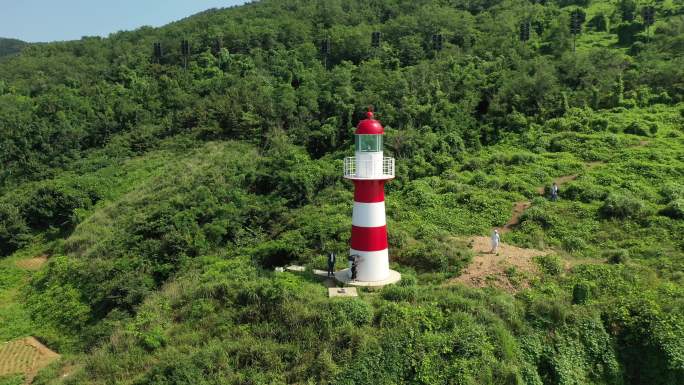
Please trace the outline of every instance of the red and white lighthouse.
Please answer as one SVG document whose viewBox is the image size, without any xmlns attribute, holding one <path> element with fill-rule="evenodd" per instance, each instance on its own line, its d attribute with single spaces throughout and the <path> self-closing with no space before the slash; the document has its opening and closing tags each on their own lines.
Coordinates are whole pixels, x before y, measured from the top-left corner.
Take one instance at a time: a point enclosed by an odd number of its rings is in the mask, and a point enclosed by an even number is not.
<svg viewBox="0 0 684 385">
<path fill-rule="evenodd" d="M 383 152 L 383 138 L 384 130 L 380 122 L 373 118 L 373 112 L 369 111 L 366 119 L 360 121 L 355 132 L 355 156 L 345 158 L 344 167 L 344 177 L 353 181 L 355 190 L 352 223 L 350 255 L 357 257 L 357 274 L 356 281 L 362 284 L 366 282 L 394 281 L 391 276 L 400 276 L 389 269 L 389 261 L 384 196 L 384 186 L 386 182 L 394 178 L 394 158 L 384 157 Z"/>
</svg>

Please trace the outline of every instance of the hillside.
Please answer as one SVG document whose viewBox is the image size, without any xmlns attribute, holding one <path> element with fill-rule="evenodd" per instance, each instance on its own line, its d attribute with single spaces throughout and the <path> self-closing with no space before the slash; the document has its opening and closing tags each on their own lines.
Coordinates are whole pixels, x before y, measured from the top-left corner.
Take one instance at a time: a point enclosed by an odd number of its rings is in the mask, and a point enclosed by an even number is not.
<svg viewBox="0 0 684 385">
<path fill-rule="evenodd" d="M 0 58 L 2 57 L 11 55 L 19 53 L 23 47 L 28 44 L 20 40 L 12 39 L 0 38 Z"/>
<path fill-rule="evenodd" d="M 671 0 L 655 3 L 655 23 L 647 27 L 642 4 L 631 1 L 405 0 L 359 1 L 267 0 L 238 7 L 210 10 L 160 28 L 143 28 L 99 38 L 27 46 L 0 65 L 0 343 L 33 337 L 60 355 L 46 367 L 23 373 L 0 372 L 0 384 L 19 384 L 36 374 L 33 384 L 664 384 L 684 384 L 684 72 L 684 1 Z M 328 250 L 345 254 L 349 244 L 353 189 L 342 177 L 343 157 L 353 155 L 353 129 L 370 104 L 385 127 L 385 152 L 396 159 L 396 179 L 387 185 L 387 220 L 392 268 L 402 273 L 402 282 L 378 291 L 361 291 L 359 298 L 328 298 L 326 285 L 311 273 L 274 272 L 274 267 L 297 263 L 311 269 L 324 267 Z M 498 255 L 487 254 L 483 243 L 494 227 L 501 227 L 503 245 Z M 570 34 L 571 13 L 581 11 L 581 35 Z M 560 183 L 560 200 L 551 201 L 547 190 L 553 181 Z M 191 45 L 186 64 L 179 47 L 184 38 Z M 530 22 L 529 39 L 520 39 L 521 23 Z M 373 31 L 382 32 L 378 48 L 370 45 Z M 162 44 L 162 57 L 152 57 L 155 42 Z M 442 50 L 432 43 L 435 34 L 443 35 Z M 0 362 L 24 361 L 7 353 Z M 331 42 L 327 56 L 321 49 L 324 38 Z"/>
</svg>

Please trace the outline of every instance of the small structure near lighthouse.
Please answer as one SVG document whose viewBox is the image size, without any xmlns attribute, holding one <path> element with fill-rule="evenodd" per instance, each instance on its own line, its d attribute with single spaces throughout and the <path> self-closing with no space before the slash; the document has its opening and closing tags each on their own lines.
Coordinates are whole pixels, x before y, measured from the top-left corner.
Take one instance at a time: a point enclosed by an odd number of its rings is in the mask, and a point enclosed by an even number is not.
<svg viewBox="0 0 684 385">
<path fill-rule="evenodd" d="M 355 156 L 344 158 L 344 177 L 354 182 L 354 200 L 351 235 L 350 258 L 356 261 L 355 279 L 352 279 L 352 267 L 335 273 L 336 279 L 346 284 L 357 286 L 378 287 L 397 282 L 402 278 L 398 272 L 389 269 L 389 259 L 384 198 L 384 184 L 394 178 L 395 162 L 394 158 L 384 157 L 383 150 L 383 138 L 384 130 L 380 122 L 374 119 L 373 112 L 369 111 L 366 119 L 360 121 L 355 132 Z"/>
</svg>

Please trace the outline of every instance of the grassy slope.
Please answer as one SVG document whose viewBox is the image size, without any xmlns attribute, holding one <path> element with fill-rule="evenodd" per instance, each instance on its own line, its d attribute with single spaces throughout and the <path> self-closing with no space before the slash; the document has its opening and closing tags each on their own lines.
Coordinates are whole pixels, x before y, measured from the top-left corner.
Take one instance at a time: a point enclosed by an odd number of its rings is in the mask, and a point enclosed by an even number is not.
<svg viewBox="0 0 684 385">
<path fill-rule="evenodd" d="M 22 249 L 10 257 L 0 260 L 0 268 L 3 284 L 0 288 L 0 295 L 3 299 L 0 304 L 0 343 L 19 337 L 41 334 L 42 327 L 31 320 L 25 306 L 25 300 L 21 292 L 26 282 L 35 272 L 25 271 L 16 266 L 17 261 L 31 258 L 44 253 L 50 242 L 41 236 L 34 240 L 33 246 Z M 141 183 L 146 180 L 167 161 L 172 158 L 168 152 L 161 151 L 149 153 L 142 157 L 136 158 L 89 173 L 78 175 L 78 180 L 85 185 L 97 184 L 106 197 L 92 211 L 98 211 L 104 206 L 119 199 L 128 192 L 134 189 Z M 69 180 L 73 178 L 73 174 L 67 173 L 57 180 Z M 90 216 L 93 212 L 81 212 L 84 217 Z M 29 192 L 32 186 L 28 185 L 23 188 Z M 18 190 L 15 194 L 22 194 L 23 190 Z"/>
<path fill-rule="evenodd" d="M 188 270 L 147 300 L 134 320 L 121 325 L 110 345 L 89 356 L 75 378 L 91 384 L 113 379 L 121 383 L 147 382 L 161 364 L 177 358 L 216 353 L 227 367 L 241 367 L 238 351 L 251 344 L 257 357 L 271 350 L 299 351 L 301 344 L 284 342 L 301 337 L 304 345 L 321 337 L 321 330 L 313 330 L 299 322 L 329 322 L 317 318 L 308 320 L 310 309 L 334 311 L 343 304 L 326 300 L 324 288 L 313 280 L 287 274 L 279 277 L 256 270 L 243 258 L 226 260 L 217 253 L 186 266 Z M 654 107 L 650 110 L 630 111 L 641 120 L 658 122 L 661 128 L 653 137 L 606 133 L 579 134 L 585 145 L 574 139 L 565 152 L 533 154 L 519 143 L 504 144 L 470 155 L 463 164 L 479 165 L 480 169 L 446 172 L 445 178 L 411 181 L 421 201 L 410 187 L 401 194 L 390 193 L 387 199 L 392 233 L 400 232 L 407 225 L 423 227 L 426 235 L 446 232 L 457 235 L 485 233 L 492 224 L 500 224 L 514 201 L 535 196 L 535 188 L 557 176 L 579 173 L 579 178 L 565 187 L 563 192 L 592 183 L 608 190 L 639 187 L 641 198 L 654 211 L 663 206 L 659 188 L 684 176 L 684 166 L 677 155 L 684 146 L 675 108 Z M 681 241 L 672 236 L 684 230 L 681 222 L 660 217 L 648 230 L 633 222 L 601 221 L 594 215 L 601 202 L 564 199 L 554 205 L 535 199 L 534 206 L 542 207 L 551 219 L 547 228 L 530 218 L 503 240 L 523 245 L 549 245 L 566 254 L 595 256 L 605 249 L 628 248 L 636 263 L 598 273 L 637 278 L 629 285 L 642 296 L 655 295 L 667 286 L 641 265 L 658 262 L 639 252 L 650 250 L 681 267 Z M 475 332 L 496 337 L 475 354 L 480 362 L 490 362 L 501 370 L 511 365 L 529 371 L 522 352 L 530 341 L 540 338 L 531 326 L 523 324 L 521 308 L 524 304 L 501 292 L 486 300 L 478 290 L 440 288 L 429 283 L 435 279 L 424 276 L 426 282 L 413 289 L 414 294 L 398 293 L 366 294 L 361 301 L 370 307 L 359 310 L 361 319 L 344 321 L 324 335 L 335 336 L 346 323 L 360 322 L 363 328 L 353 335 L 389 333 L 389 326 L 365 320 L 364 311 L 382 317 L 389 303 L 408 300 L 420 311 L 444 313 L 444 304 L 435 310 L 430 303 L 455 298 L 465 302 L 457 322 L 475 327 Z M 120 192 L 95 210 L 64 244 L 70 254 L 94 258 L 107 252 L 91 245 L 106 244 L 109 236 L 127 220 L 126 208 L 149 204 L 158 199 L 174 199 L 178 186 L 187 186 L 189 176 L 206 171 L 224 153 L 222 145 L 210 145 L 204 150 L 173 158 L 152 154 L 129 165 L 127 174 L 112 184 Z M 576 273 L 561 280 L 544 276 L 524 298 L 567 296 L 575 281 L 593 281 L 595 292 L 622 293 L 621 278 L 602 283 L 591 278 L 602 268 L 578 267 Z M 244 314 L 252 303 L 239 296 L 245 282 L 274 286 L 285 296 L 271 299 L 270 305 L 291 313 L 290 322 L 272 314 L 265 319 Z M 252 358 L 263 361 L 260 374 L 251 374 L 264 381 L 296 381 L 301 376 L 289 361 L 266 363 L 274 358 Z M 290 231 L 300 231 L 330 218 L 312 216 L 330 208 L 323 201 L 291 212 Z M 317 356 L 351 357 L 356 348 L 324 348 L 337 342 L 324 340 L 313 350 Z M 331 362 L 318 379 L 340 379 L 345 369 Z M 240 380 L 242 375 L 208 368 L 204 375 Z M 670 286 L 672 306 L 682 306 L 681 287 Z M 624 114 L 597 113 L 617 126 L 626 120 Z M 445 338 L 463 338 L 452 334 L 445 325 L 430 327 Z M 527 154 L 527 164 L 506 164 L 513 154 Z M 491 306 L 513 307 L 508 311 L 479 314 Z M 155 158 L 167 160 L 162 168 L 151 167 L 147 161 Z M 27 323 L 17 335 L 41 333 Z M 320 266 L 323 257 L 311 256 L 301 261 Z M 230 294 L 214 294 L 220 285 L 228 285 Z M 599 160 L 604 163 L 587 170 L 585 162 Z M 344 202 L 350 198 L 348 191 L 331 201 Z M 277 335 L 280 328 L 292 328 L 288 337 Z M 598 294 L 595 306 L 611 299 Z M 568 239 L 579 239 L 579 246 L 568 246 Z M 494 200 L 483 199 L 492 191 L 498 191 Z M 593 322 L 591 311 L 580 322 Z M 338 215 L 342 226 L 348 225 L 346 216 Z M 165 188 L 163 180 L 180 181 Z M 144 165 L 154 172 L 140 172 L 138 167 Z M 26 313 L 16 303 L 18 318 Z M 348 212 L 349 202 L 337 206 Z M 47 380 L 54 372 L 46 371 L 42 377 Z M 467 201 L 459 200 L 459 193 L 470 197 Z M 564 134 L 546 134 L 547 139 Z M 493 353 L 500 349 L 510 349 L 505 353 Z M 272 330 L 267 324 L 281 325 Z M 507 184 L 516 188 L 507 192 Z M 667 269 L 659 269 L 669 277 Z M 410 276 L 411 272 L 397 265 Z"/>
</svg>

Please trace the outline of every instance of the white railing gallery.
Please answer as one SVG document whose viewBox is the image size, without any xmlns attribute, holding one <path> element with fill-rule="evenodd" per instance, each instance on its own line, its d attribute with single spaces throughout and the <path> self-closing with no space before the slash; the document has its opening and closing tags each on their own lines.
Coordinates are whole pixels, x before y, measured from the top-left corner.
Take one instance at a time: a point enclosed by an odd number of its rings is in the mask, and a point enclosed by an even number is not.
<svg viewBox="0 0 684 385">
<path fill-rule="evenodd" d="M 371 160 L 360 160 L 355 157 L 345 157 L 344 162 L 344 177 L 352 179 L 387 179 L 394 178 L 395 172 L 395 159 L 390 157 L 383 157 L 382 162 Z"/>
</svg>

